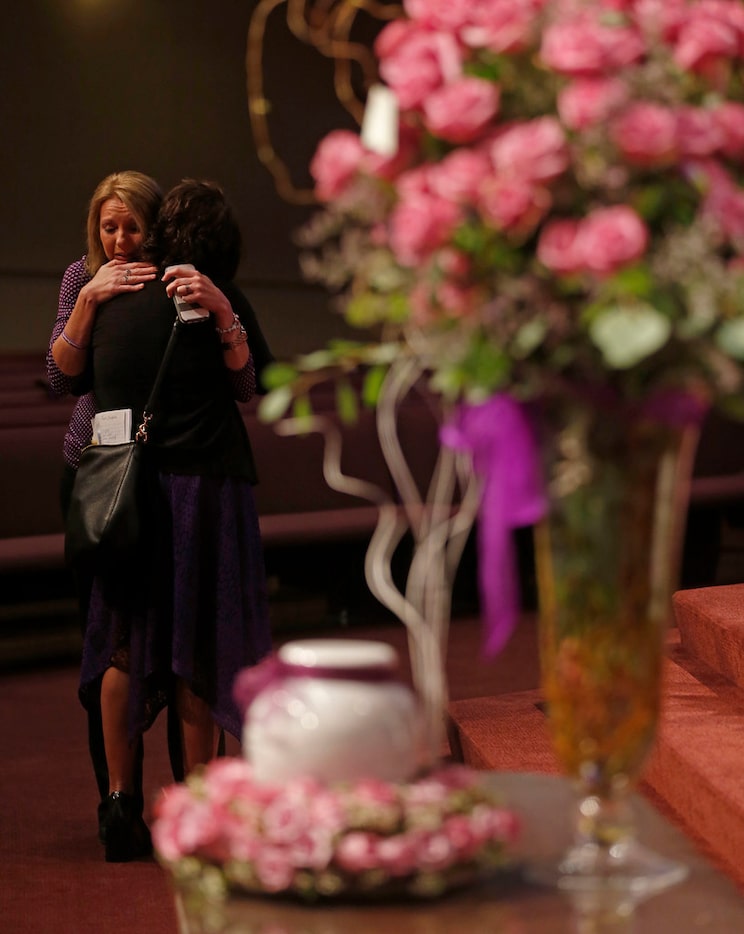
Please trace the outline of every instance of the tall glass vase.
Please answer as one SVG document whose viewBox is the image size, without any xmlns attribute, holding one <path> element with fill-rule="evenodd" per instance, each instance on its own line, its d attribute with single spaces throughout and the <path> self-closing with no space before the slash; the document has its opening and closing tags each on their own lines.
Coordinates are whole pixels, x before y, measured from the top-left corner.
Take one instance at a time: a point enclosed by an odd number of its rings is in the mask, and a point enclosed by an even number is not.
<svg viewBox="0 0 744 934">
<path fill-rule="evenodd" d="M 660 707 L 665 633 L 669 618 L 672 591 L 677 587 L 691 473 L 702 410 L 691 397 L 672 396 L 642 409 L 572 400 L 541 414 L 538 419 L 550 507 L 546 519 L 536 528 L 536 558 L 539 596 L 542 680 L 550 731 L 557 756 L 578 791 L 573 845 L 556 862 L 534 868 L 538 880 L 576 891 L 610 889 L 646 895 L 683 879 L 686 869 L 644 848 L 638 841 L 629 797 L 654 742 Z"/>
</svg>

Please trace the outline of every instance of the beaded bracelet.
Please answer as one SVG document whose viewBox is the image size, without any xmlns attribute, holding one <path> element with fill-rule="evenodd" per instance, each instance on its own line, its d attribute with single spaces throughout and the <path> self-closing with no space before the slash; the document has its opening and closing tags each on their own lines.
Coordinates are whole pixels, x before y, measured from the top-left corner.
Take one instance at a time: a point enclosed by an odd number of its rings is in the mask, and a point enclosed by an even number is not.
<svg viewBox="0 0 744 934">
<path fill-rule="evenodd" d="M 215 325 L 215 329 L 218 334 L 222 335 L 231 333 L 236 330 L 242 329 L 242 325 L 240 320 L 237 314 L 233 312 L 233 320 L 230 326 L 226 328 L 221 328 Z"/>
<path fill-rule="evenodd" d="M 67 335 L 63 328 L 60 335 L 65 342 L 72 347 L 76 349 L 81 350 L 88 349 L 86 348 L 90 345 L 86 344 L 84 345 L 77 342 L 71 338 Z"/>
</svg>

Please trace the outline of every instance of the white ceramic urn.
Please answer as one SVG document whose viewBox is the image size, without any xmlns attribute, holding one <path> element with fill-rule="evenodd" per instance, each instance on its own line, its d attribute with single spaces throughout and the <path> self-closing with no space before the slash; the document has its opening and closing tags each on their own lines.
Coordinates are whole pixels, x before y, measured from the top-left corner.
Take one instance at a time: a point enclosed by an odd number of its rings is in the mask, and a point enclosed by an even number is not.
<svg viewBox="0 0 744 934">
<path fill-rule="evenodd" d="M 261 782 L 281 782 L 307 775 L 327 783 L 372 778 L 393 782 L 410 780 L 416 773 L 422 760 L 422 719 L 420 706 L 412 689 L 401 681 L 397 673 L 398 655 L 388 643 L 349 639 L 308 639 L 287 643 L 278 650 L 273 676 L 258 692 L 244 713 L 243 754 L 253 766 L 255 778 Z"/>
</svg>

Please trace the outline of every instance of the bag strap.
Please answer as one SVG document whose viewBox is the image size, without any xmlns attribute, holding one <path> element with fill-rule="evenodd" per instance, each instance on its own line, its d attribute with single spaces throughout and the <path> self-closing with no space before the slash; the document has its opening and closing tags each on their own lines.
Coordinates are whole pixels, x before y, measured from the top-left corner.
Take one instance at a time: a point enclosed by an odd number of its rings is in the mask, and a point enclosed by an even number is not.
<svg viewBox="0 0 744 934">
<path fill-rule="evenodd" d="M 161 388 L 169 361 L 174 349 L 179 325 L 178 317 L 176 317 L 153 385 L 148 399 L 142 414 L 142 421 L 135 434 L 135 442 L 144 444 L 148 443 L 148 428 L 153 415 L 152 411 L 154 407 Z"/>
</svg>

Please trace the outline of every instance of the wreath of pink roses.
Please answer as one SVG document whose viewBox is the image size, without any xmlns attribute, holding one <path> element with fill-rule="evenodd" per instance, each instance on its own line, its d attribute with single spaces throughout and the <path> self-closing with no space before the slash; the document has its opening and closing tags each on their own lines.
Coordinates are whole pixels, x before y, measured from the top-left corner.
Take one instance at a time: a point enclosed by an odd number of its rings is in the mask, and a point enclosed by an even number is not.
<svg viewBox="0 0 744 934">
<path fill-rule="evenodd" d="M 293 894 L 308 899 L 391 890 L 424 896 L 438 895 L 467 876 L 507 865 L 511 846 L 519 834 L 519 820 L 484 783 L 483 775 L 465 766 L 446 766 L 411 783 L 399 784 L 364 779 L 351 784 L 325 785 L 307 776 L 279 785 L 257 783 L 249 763 L 241 758 L 222 758 L 191 774 L 185 782 L 165 789 L 158 800 L 152 834 L 157 856 L 178 883 L 199 887 L 200 880 L 208 890 Z"/>
</svg>

